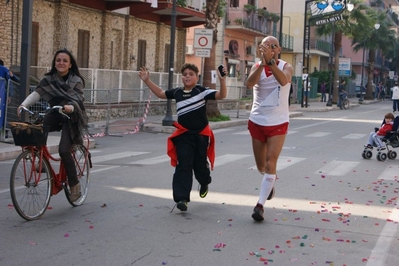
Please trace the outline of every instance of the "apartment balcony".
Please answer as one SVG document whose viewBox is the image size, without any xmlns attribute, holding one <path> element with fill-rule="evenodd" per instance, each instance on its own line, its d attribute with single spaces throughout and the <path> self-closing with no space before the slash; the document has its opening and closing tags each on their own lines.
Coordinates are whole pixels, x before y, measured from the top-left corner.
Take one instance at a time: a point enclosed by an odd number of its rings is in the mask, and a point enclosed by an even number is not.
<svg viewBox="0 0 399 266">
<path fill-rule="evenodd" d="M 83 0 L 69 0 L 69 2 L 95 9 L 106 11 L 113 11 L 122 9 L 126 9 L 126 15 L 130 15 L 139 18 L 147 20 L 171 25 L 171 16 L 173 8 L 173 1 L 171 0 L 157 1 L 157 6 L 153 8 L 150 0 L 89 0 L 91 1 Z M 186 0 L 184 7 L 176 5 L 176 27 L 181 28 L 187 28 L 205 24 L 205 13 L 203 9 L 206 3 L 206 0 Z"/>
<path fill-rule="evenodd" d="M 294 37 L 290 35 L 282 33 L 282 38 L 283 39 L 279 40 L 280 45 L 283 50 L 283 52 L 289 51 L 293 51 L 294 47 Z M 280 39 L 280 36 L 278 31 L 274 31 L 272 34 L 272 36 L 277 37 L 275 38 Z"/>
<path fill-rule="evenodd" d="M 380 0 L 370 0 L 369 5 L 372 7 L 380 9 L 385 9 L 385 5 L 384 1 Z"/>
<path fill-rule="evenodd" d="M 235 8 L 227 8 L 226 17 L 226 29 L 231 29 L 244 34 L 254 36 L 264 37 L 272 34 L 272 28 L 273 22 L 264 17 L 260 16 L 254 11 L 247 11 L 243 9 Z"/>
<path fill-rule="evenodd" d="M 393 11 L 392 9 L 388 9 L 386 13 L 388 17 L 397 27 L 399 24 L 398 14 Z"/>
</svg>

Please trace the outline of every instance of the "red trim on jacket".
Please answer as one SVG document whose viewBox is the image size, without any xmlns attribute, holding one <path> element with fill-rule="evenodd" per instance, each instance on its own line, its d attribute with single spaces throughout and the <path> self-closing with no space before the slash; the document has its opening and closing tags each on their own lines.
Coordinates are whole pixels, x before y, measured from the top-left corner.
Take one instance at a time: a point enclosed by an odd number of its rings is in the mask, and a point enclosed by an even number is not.
<svg viewBox="0 0 399 266">
<path fill-rule="evenodd" d="M 178 136 L 188 131 L 190 131 L 189 130 L 185 128 L 175 121 L 173 125 L 177 128 L 176 129 L 172 134 L 172 135 L 168 137 L 167 144 L 167 154 L 171 159 L 171 165 L 175 167 L 176 167 L 177 163 L 177 155 L 176 148 L 172 140 L 173 138 Z M 211 166 L 211 170 L 215 169 L 214 168 L 215 154 L 215 142 L 214 135 L 209 125 L 208 125 L 198 134 L 202 135 L 207 136 L 210 138 L 210 142 L 207 151 L 207 156 L 209 160 Z"/>
</svg>

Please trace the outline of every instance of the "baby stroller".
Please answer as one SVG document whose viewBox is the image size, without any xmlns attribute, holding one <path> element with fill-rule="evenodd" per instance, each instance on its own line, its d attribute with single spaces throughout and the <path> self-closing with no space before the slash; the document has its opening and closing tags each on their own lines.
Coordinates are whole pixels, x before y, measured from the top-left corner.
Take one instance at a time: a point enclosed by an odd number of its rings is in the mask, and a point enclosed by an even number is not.
<svg viewBox="0 0 399 266">
<path fill-rule="evenodd" d="M 386 145 L 386 150 L 378 150 L 378 152 L 376 157 L 378 161 L 385 161 L 387 158 L 392 160 L 396 159 L 397 155 L 397 151 L 391 150 L 399 147 L 399 116 L 397 116 L 393 121 L 393 125 L 392 129 L 382 140 Z M 370 148 L 366 147 L 363 151 L 362 156 L 365 159 L 370 159 L 372 156 L 372 149 Z M 384 120 L 383 123 L 385 122 Z"/>
</svg>

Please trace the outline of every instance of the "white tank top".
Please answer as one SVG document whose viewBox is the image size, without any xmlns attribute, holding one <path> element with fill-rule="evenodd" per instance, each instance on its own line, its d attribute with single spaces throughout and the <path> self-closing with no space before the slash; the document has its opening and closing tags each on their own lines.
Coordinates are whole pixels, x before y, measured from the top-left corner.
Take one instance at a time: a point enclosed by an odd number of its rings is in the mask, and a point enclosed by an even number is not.
<svg viewBox="0 0 399 266">
<path fill-rule="evenodd" d="M 288 102 L 291 83 L 281 86 L 274 77 L 274 75 L 266 76 L 266 68 L 262 73 L 258 82 L 253 88 L 253 103 L 249 119 L 256 124 L 263 126 L 270 126 L 279 125 L 289 121 L 289 107 Z M 279 60 L 278 66 L 282 71 L 286 63 L 286 62 L 282 60 Z"/>
</svg>

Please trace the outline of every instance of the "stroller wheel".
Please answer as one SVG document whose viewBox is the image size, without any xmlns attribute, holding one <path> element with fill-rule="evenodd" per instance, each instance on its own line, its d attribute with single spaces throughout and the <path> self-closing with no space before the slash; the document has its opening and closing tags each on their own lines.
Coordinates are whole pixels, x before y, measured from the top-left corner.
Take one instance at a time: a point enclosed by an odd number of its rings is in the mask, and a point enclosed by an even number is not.
<svg viewBox="0 0 399 266">
<path fill-rule="evenodd" d="M 362 157 L 363 159 L 367 159 L 366 155 L 366 151 L 363 151 L 362 153 Z"/>
<path fill-rule="evenodd" d="M 388 158 L 392 160 L 396 159 L 397 155 L 397 153 L 396 152 L 391 150 L 392 151 L 389 151 L 387 155 L 388 155 Z"/>
<path fill-rule="evenodd" d="M 366 159 L 370 159 L 372 157 L 372 153 L 369 149 L 368 151 L 365 151 L 364 154 Z"/>
<path fill-rule="evenodd" d="M 385 153 L 380 153 L 380 151 L 377 155 L 377 160 L 380 161 L 385 161 L 387 157 L 387 154 Z"/>
</svg>

